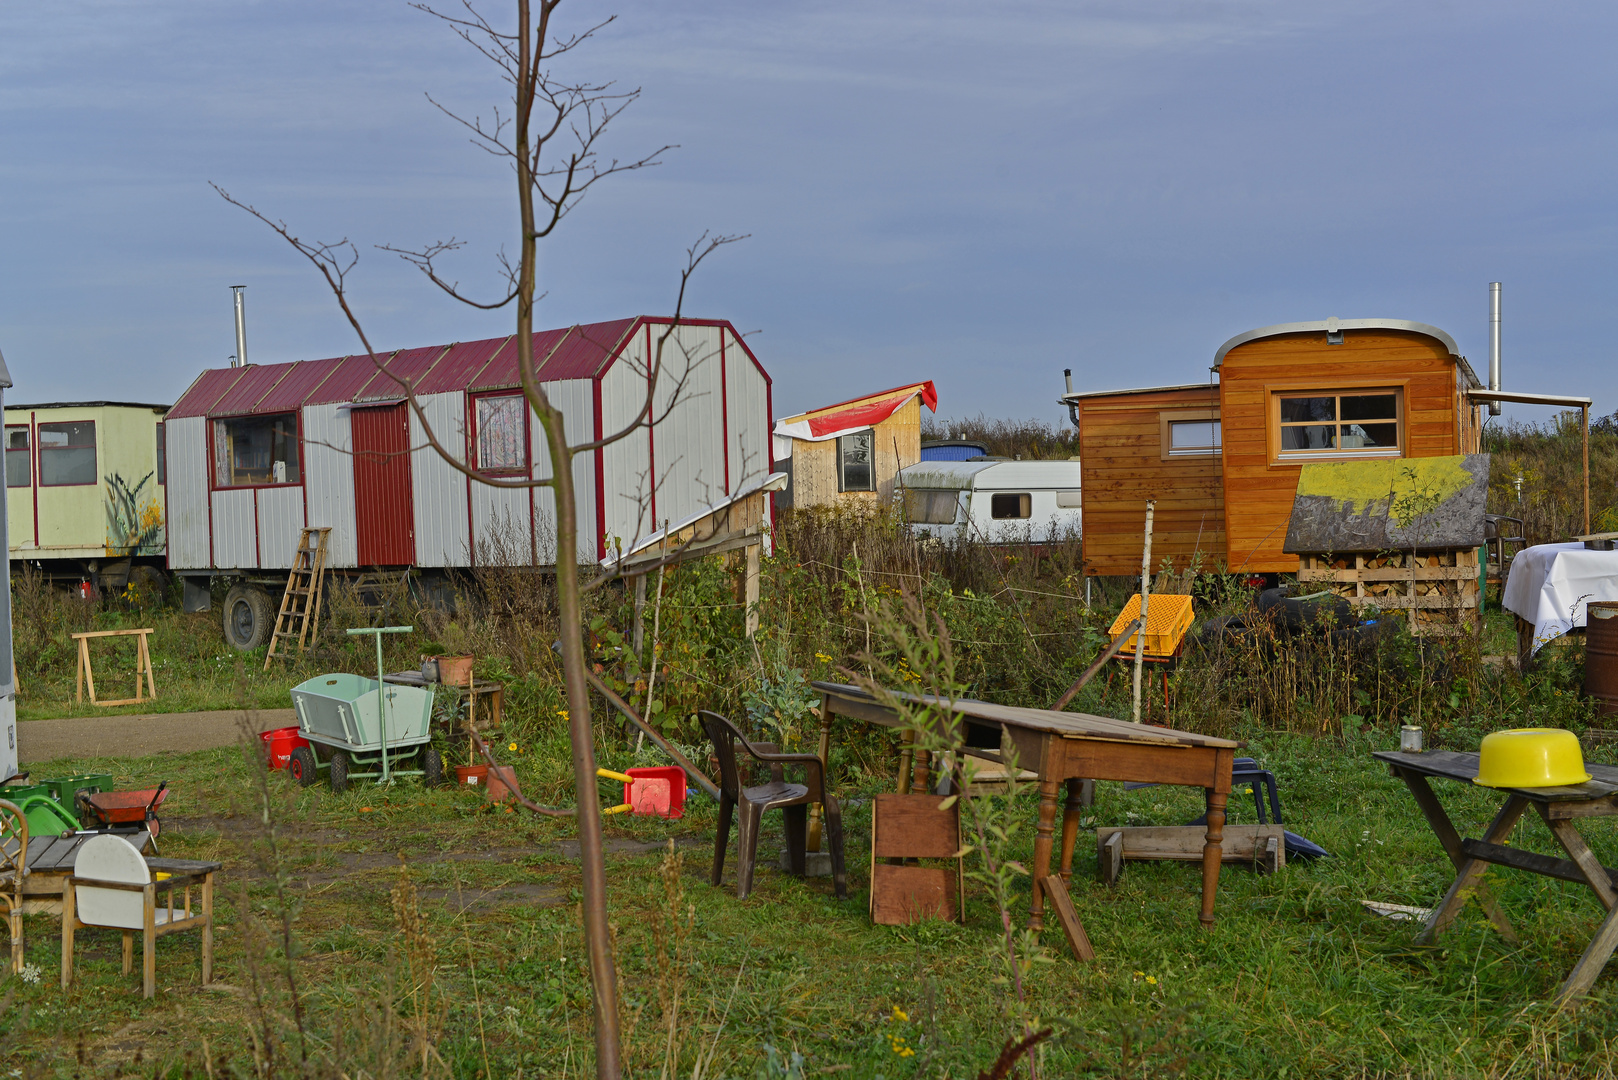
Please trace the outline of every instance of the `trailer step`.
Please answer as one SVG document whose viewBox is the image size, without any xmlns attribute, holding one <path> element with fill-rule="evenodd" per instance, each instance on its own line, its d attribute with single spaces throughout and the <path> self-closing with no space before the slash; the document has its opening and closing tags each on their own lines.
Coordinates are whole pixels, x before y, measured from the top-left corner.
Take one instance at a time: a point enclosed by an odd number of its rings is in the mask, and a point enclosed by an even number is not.
<svg viewBox="0 0 1618 1080">
<path fill-rule="evenodd" d="M 297 653 L 301 655 L 317 638 L 321 597 L 324 581 L 328 539 L 331 527 L 302 528 L 290 570 L 275 628 L 271 636 L 264 669 L 268 670 L 273 659 L 291 655 L 290 647 L 278 650 L 277 645 L 284 639 L 298 639 Z"/>
</svg>

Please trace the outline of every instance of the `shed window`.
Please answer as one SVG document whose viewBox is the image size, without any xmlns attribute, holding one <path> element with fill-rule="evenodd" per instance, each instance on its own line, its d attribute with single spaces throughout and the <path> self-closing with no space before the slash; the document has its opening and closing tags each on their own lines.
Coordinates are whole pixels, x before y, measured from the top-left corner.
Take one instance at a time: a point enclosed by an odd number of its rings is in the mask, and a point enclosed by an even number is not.
<svg viewBox="0 0 1618 1080">
<path fill-rule="evenodd" d="M 215 486 L 220 488 L 301 483 L 300 452 L 296 413 L 275 414 L 214 420 Z"/>
<path fill-rule="evenodd" d="M 1168 425 L 1169 443 L 1167 449 L 1169 456 L 1181 456 L 1219 454 L 1221 447 L 1221 422 L 1216 419 L 1170 421 Z"/>
<path fill-rule="evenodd" d="M 526 430 L 526 400 L 520 393 L 475 398 L 477 466 L 484 473 L 510 473 L 525 472 L 528 465 Z"/>
<path fill-rule="evenodd" d="M 1279 438 L 1278 449 L 1280 456 L 1339 455 L 1397 455 L 1400 448 L 1399 393 L 1391 389 L 1378 391 L 1346 393 L 1329 391 L 1277 394 L 1276 413 Z"/>
<path fill-rule="evenodd" d="M 837 443 L 839 491 L 874 491 L 873 464 L 874 430 L 869 429 L 864 431 L 839 437 Z"/>
<path fill-rule="evenodd" d="M 26 488 L 32 485 L 32 466 L 29 427 L 25 426 L 6 426 L 5 431 L 5 461 L 6 487 L 11 488 Z"/>
<path fill-rule="evenodd" d="M 95 422 L 80 421 L 42 424 L 38 425 L 40 486 L 52 486 L 94 485 L 97 481 L 96 442 Z"/>
<path fill-rule="evenodd" d="M 159 485 L 166 485 L 166 434 L 164 422 L 158 422 L 155 427 L 155 438 L 156 480 Z"/>
<path fill-rule="evenodd" d="M 994 493 L 991 498 L 991 517 L 998 520 L 1009 519 L 1026 519 L 1031 517 L 1031 495 L 1027 493 Z"/>
<path fill-rule="evenodd" d="M 959 500 L 958 492 L 952 490 L 944 491 L 908 489 L 904 492 L 905 519 L 912 524 L 951 524 L 955 522 Z"/>
</svg>

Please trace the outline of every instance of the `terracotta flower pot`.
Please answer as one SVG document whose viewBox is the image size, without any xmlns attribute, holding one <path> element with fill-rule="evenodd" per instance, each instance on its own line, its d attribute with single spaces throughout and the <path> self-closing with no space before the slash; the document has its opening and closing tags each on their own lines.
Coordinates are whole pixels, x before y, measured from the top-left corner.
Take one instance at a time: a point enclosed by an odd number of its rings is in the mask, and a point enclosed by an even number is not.
<svg viewBox="0 0 1618 1080">
<path fill-rule="evenodd" d="M 474 657 L 470 655 L 436 657 L 440 683 L 458 686 L 469 686 L 472 679 Z"/>
<path fill-rule="evenodd" d="M 486 764 L 480 765 L 455 766 L 457 785 L 478 786 L 487 786 L 488 776 L 491 767 Z"/>
<path fill-rule="evenodd" d="M 485 780 L 488 799 L 492 801 L 503 801 L 510 798 L 517 786 L 514 766 L 499 766 L 488 770 Z"/>
</svg>

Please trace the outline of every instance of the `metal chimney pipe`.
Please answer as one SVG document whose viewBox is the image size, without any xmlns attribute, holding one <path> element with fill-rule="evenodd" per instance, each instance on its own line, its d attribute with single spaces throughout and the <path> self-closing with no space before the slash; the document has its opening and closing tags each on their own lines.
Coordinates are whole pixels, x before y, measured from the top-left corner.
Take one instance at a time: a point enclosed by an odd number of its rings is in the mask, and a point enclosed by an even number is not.
<svg viewBox="0 0 1618 1080">
<path fill-rule="evenodd" d="M 1490 348 L 1489 389 L 1493 391 L 1501 391 L 1501 282 L 1492 282 L 1490 286 Z M 1489 402 L 1489 416 L 1500 416 L 1502 411 L 1502 402 Z"/>
<path fill-rule="evenodd" d="M 248 364 L 246 348 L 244 293 L 246 286 L 240 285 L 233 285 L 235 317 L 236 347 L 236 364 L 244 367 Z"/>
<path fill-rule="evenodd" d="M 1071 369 L 1064 369 L 1064 374 L 1066 389 L 1066 393 L 1070 395 L 1073 393 L 1071 374 Z"/>
</svg>

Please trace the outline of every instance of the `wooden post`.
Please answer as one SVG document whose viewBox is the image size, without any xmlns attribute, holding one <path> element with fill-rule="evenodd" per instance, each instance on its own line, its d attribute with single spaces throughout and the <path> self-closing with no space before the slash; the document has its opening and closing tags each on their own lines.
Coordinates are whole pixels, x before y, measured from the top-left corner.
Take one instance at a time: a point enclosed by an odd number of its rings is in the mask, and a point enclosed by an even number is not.
<svg viewBox="0 0 1618 1080">
<path fill-rule="evenodd" d="M 1581 405 L 1581 422 L 1583 449 L 1583 491 L 1584 533 L 1588 535 L 1591 531 L 1589 480 L 1590 473 L 1589 460 L 1589 405 Z"/>
<path fill-rule="evenodd" d="M 760 559 L 762 542 L 749 544 L 746 548 L 745 592 L 745 617 L 746 635 L 749 640 L 756 636 L 759 625 L 759 615 L 757 610 L 760 594 Z"/>
<path fill-rule="evenodd" d="M 1150 581 L 1150 558 L 1155 500 L 1148 500 L 1146 506 L 1145 532 L 1142 565 L 1140 616 L 1140 627 L 1135 636 L 1135 653 L 1133 675 L 1132 721 L 1140 724 L 1142 716 L 1142 679 L 1144 656 L 1144 638 L 1147 628 Z"/>
<path fill-rule="evenodd" d="M 644 610 L 646 599 L 646 574 L 639 574 L 635 576 L 632 633 L 632 652 L 638 659 L 642 654 L 644 642 Z"/>
</svg>

